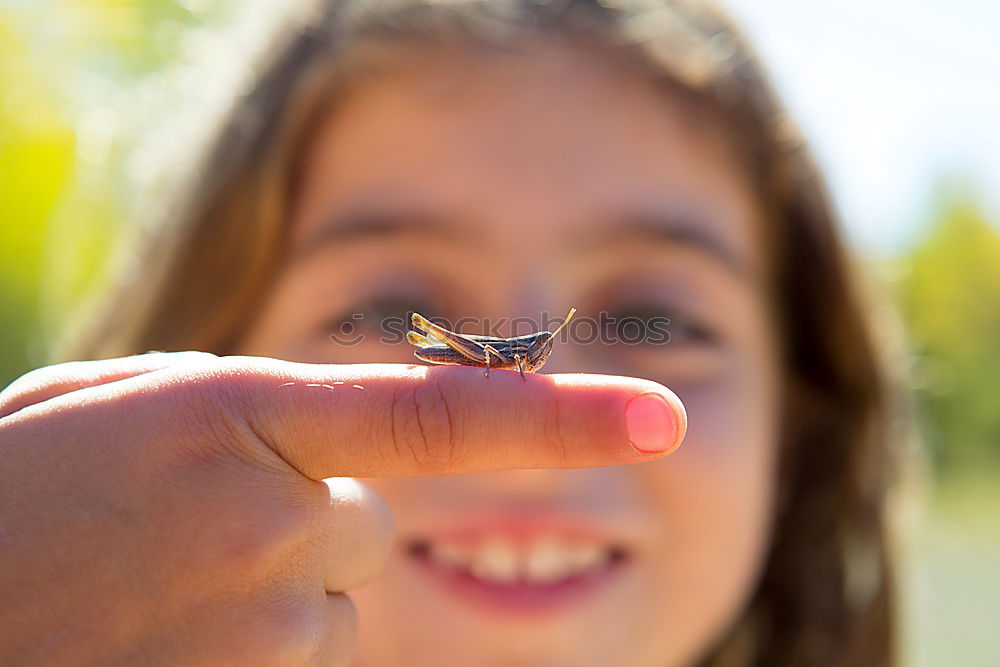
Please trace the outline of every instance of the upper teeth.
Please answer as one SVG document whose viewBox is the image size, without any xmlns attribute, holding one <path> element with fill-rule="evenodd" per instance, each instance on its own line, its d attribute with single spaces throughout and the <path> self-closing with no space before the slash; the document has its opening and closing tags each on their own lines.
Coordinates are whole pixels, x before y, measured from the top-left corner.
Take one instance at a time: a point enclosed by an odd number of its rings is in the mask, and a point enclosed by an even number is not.
<svg viewBox="0 0 1000 667">
<path fill-rule="evenodd" d="M 564 579 L 602 563 L 607 559 L 607 550 L 597 544 L 591 543 L 570 544 L 552 537 L 539 538 L 523 546 L 518 546 L 511 540 L 502 536 L 490 536 L 475 545 L 466 545 L 450 542 L 435 542 L 430 545 L 429 554 L 434 559 L 469 571 L 476 577 L 487 581 L 507 583 L 523 580 L 534 583 L 546 583 Z"/>
</svg>

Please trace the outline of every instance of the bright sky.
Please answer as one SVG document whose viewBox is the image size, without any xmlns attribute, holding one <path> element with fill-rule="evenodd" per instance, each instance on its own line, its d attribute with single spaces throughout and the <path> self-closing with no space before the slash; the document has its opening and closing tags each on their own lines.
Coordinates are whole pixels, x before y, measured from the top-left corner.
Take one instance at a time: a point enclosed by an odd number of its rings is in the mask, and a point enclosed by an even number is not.
<svg viewBox="0 0 1000 667">
<path fill-rule="evenodd" d="M 887 252 L 904 245 L 924 221 L 932 186 L 944 174 L 968 178 L 996 221 L 1000 216 L 1000 0 L 719 0 L 741 23 L 765 61 L 784 100 L 812 144 L 825 171 L 853 239 L 864 249 Z"/>
</svg>

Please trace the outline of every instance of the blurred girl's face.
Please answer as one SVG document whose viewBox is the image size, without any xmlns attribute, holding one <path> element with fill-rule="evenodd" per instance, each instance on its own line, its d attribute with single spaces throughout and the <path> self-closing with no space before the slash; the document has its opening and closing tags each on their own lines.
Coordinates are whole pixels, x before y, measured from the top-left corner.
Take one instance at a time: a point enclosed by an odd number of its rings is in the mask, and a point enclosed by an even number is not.
<svg viewBox="0 0 1000 667">
<path fill-rule="evenodd" d="M 293 219 L 292 252 L 239 352 L 315 362 L 415 361 L 408 343 L 380 344 L 379 319 L 413 310 L 432 317 L 559 317 L 575 305 L 579 318 L 670 317 L 668 344 L 609 342 L 608 337 L 636 336 L 636 325 L 604 327 L 605 341 L 558 343 L 544 372 L 580 371 L 632 375 L 658 380 L 678 393 L 688 409 L 688 436 L 679 450 L 665 459 L 636 465 L 590 469 L 509 471 L 438 477 L 365 480 L 389 503 L 396 520 L 398 544 L 382 577 L 351 592 L 360 616 L 358 666 L 433 665 L 656 666 L 690 664 L 740 613 L 752 591 L 767 543 L 777 435 L 778 364 L 765 287 L 766 254 L 757 234 L 763 224 L 748 184 L 719 133 L 638 71 L 613 60 L 550 40 L 517 56 L 473 52 L 410 54 L 354 85 L 312 138 Z M 347 320 L 367 339 L 354 347 L 335 344 L 329 337 Z M 579 325 L 578 338 L 595 331 Z"/>
</svg>

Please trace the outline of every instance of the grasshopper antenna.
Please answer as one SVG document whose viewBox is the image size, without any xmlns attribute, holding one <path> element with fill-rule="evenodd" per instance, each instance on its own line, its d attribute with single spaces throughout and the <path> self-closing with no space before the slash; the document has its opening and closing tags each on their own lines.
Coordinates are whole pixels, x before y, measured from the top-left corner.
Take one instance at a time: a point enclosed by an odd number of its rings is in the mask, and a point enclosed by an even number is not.
<svg viewBox="0 0 1000 667">
<path fill-rule="evenodd" d="M 554 332 L 552 332 L 552 339 L 563 329 L 576 312 L 576 308 L 574 307 L 570 309 L 570 310 L 567 316 L 564 320 Z"/>
</svg>

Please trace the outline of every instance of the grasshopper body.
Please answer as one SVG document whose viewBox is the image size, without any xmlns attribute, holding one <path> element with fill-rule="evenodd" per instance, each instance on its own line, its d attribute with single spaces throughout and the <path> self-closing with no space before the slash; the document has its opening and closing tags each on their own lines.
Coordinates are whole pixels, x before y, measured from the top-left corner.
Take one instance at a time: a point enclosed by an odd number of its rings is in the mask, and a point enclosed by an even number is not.
<svg viewBox="0 0 1000 667">
<path fill-rule="evenodd" d="M 449 364 L 485 367 L 487 377 L 491 368 L 518 370 L 523 380 L 525 372 L 535 372 L 545 364 L 552 350 L 556 335 L 569 321 L 576 311 L 573 307 L 555 332 L 546 331 L 510 338 L 458 334 L 433 323 L 417 313 L 412 313 L 411 324 L 422 332 L 412 331 L 407 332 L 407 340 L 418 348 L 413 352 L 418 359 L 436 364 Z"/>
</svg>

